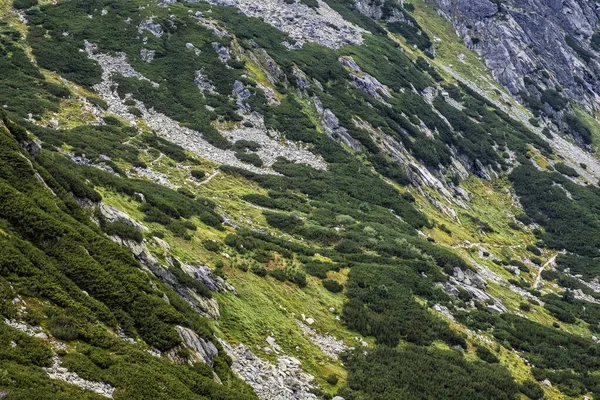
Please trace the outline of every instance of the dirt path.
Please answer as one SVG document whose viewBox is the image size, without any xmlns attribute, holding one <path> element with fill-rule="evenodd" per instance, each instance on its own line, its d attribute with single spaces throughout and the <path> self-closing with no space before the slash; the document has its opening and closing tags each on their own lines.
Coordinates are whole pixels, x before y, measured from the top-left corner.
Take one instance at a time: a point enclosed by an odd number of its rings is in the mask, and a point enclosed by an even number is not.
<svg viewBox="0 0 600 400">
<path fill-rule="evenodd" d="M 197 182 L 197 186 L 206 184 L 210 182 L 210 180 L 220 173 L 220 170 L 217 169 L 216 171 L 207 178 L 204 180 L 198 183 Z"/>
<path fill-rule="evenodd" d="M 542 280 L 541 275 L 544 270 L 548 265 L 553 264 L 554 264 L 556 258 L 558 254 L 556 254 L 551 258 L 539 269 L 538 274 L 532 288 L 537 289 L 540 285 Z"/>
</svg>

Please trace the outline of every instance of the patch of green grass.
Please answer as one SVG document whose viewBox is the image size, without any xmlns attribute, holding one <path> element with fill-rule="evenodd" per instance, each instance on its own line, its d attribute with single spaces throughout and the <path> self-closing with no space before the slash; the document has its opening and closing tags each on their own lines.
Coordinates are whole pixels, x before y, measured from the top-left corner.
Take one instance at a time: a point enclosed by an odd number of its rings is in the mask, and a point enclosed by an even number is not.
<svg viewBox="0 0 600 400">
<path fill-rule="evenodd" d="M 340 362 L 324 356 L 320 349 L 303 334 L 296 321 L 302 319 L 302 314 L 315 320 L 313 328 L 322 333 L 327 333 L 345 341 L 349 345 L 357 345 L 356 334 L 347 330 L 340 321 L 335 318 L 341 310 L 346 298 L 341 294 L 332 294 L 323 288 L 319 279 L 308 277 L 308 286 L 300 290 L 296 285 L 279 282 L 270 277 L 261 278 L 250 272 L 226 268 L 228 280 L 239 293 L 238 297 L 228 294 L 220 294 L 216 296 L 221 304 L 221 317 L 218 322 L 221 333 L 229 342 L 243 343 L 262 357 L 275 361 L 275 355 L 265 353 L 261 348 L 268 346 L 265 340 L 270 334 L 274 337 L 285 353 L 302 361 L 303 369 L 314 375 L 321 387 L 327 390 L 328 386 L 324 378 L 331 374 L 336 374 L 341 379 L 337 386 L 344 385 L 346 373 Z M 334 308 L 334 312 L 329 311 L 330 306 Z"/>
<path fill-rule="evenodd" d="M 98 97 L 94 93 L 70 82 L 62 79 L 57 73 L 42 69 L 41 71 L 47 81 L 58 85 L 68 87 L 72 95 L 69 99 L 63 99 L 60 103 L 58 113 L 46 113 L 39 122 L 40 125 L 47 125 L 51 119 L 57 120 L 61 129 L 70 129 L 82 125 L 88 125 L 97 121 L 91 110 L 84 105 L 83 98 Z"/>
<path fill-rule="evenodd" d="M 576 117 L 591 131 L 592 135 L 592 144 L 597 148 L 596 152 L 596 156 L 600 156 L 600 122 L 586 112 L 578 106 L 574 105 L 573 107 Z"/>
</svg>

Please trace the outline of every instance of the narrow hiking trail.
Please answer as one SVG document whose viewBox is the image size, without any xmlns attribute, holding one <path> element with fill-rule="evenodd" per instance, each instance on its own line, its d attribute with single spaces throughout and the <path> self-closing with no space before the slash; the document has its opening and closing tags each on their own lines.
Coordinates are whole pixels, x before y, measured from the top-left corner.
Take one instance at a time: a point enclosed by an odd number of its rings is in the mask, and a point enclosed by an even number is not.
<svg viewBox="0 0 600 400">
<path fill-rule="evenodd" d="M 202 185 L 209 183 L 212 179 L 220 173 L 220 170 L 217 169 L 216 171 L 204 180 L 196 184 L 197 186 Z"/>
<path fill-rule="evenodd" d="M 537 289 L 541 283 L 542 280 L 541 275 L 545 268 L 549 265 L 554 264 L 556 258 L 558 254 L 556 254 L 545 263 L 539 270 L 535 281 L 533 287 L 535 289 Z"/>
</svg>

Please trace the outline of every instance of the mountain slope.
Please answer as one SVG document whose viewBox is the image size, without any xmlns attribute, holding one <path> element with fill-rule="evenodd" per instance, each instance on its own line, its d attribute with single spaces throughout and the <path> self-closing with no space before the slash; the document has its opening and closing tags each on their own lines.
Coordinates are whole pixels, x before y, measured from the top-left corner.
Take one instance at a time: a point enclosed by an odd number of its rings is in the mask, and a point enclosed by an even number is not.
<svg viewBox="0 0 600 400">
<path fill-rule="evenodd" d="M 30 1 L 2 2 L 0 101 L 3 110 L 0 227 L 5 352 L 0 353 L 0 385 L 6 398 L 37 398 L 49 393 L 57 398 L 164 398 L 359 399 L 420 398 L 497 399 L 578 398 L 600 394 L 596 371 L 600 363 L 597 252 L 600 163 L 580 136 L 560 133 L 562 121 L 594 136 L 596 120 L 584 110 L 591 97 L 578 97 L 565 88 L 572 105 L 557 91 L 546 95 L 547 105 L 564 102 L 564 110 L 542 114 L 516 92 L 463 43 L 434 6 L 422 2 L 280 1 L 143 2 L 66 0 L 53 4 Z M 456 25 L 474 11 L 463 4 L 443 3 Z"/>
</svg>

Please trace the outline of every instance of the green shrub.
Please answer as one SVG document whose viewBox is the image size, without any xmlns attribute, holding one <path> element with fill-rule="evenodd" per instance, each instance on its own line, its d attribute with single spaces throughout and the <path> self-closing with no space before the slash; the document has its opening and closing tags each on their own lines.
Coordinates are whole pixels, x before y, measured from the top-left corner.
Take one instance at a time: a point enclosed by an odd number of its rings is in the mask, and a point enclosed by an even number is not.
<svg viewBox="0 0 600 400">
<path fill-rule="evenodd" d="M 526 249 L 532 253 L 537 256 L 541 256 L 542 254 L 539 248 L 534 245 L 528 245 L 527 244 Z"/>
<path fill-rule="evenodd" d="M 233 150 L 238 151 L 242 151 L 246 150 L 254 152 L 260 149 L 262 147 L 258 143 L 254 141 L 244 140 L 239 140 L 235 142 L 233 146 Z"/>
<path fill-rule="evenodd" d="M 578 177 L 579 175 L 576 170 L 572 168 L 561 162 L 554 164 L 554 168 L 559 172 L 565 175 L 572 177 Z"/>
<path fill-rule="evenodd" d="M 531 262 L 539 266 L 541 266 L 543 262 L 543 260 L 538 257 L 531 257 Z"/>
<path fill-rule="evenodd" d="M 274 270 L 269 271 L 269 275 L 273 277 L 279 281 L 284 282 L 287 280 L 287 275 L 284 269 L 276 269 Z"/>
<path fill-rule="evenodd" d="M 268 271 L 263 267 L 257 264 L 251 267 L 251 271 L 255 274 L 261 277 L 265 277 L 268 273 Z"/>
<path fill-rule="evenodd" d="M 337 385 L 339 379 L 338 379 L 337 375 L 333 374 L 329 374 L 326 379 L 327 383 L 333 386 Z"/>
<path fill-rule="evenodd" d="M 27 9 L 35 6 L 38 5 L 38 0 L 14 0 L 13 3 L 13 7 L 16 9 Z"/>
<path fill-rule="evenodd" d="M 334 280 L 331 280 L 327 279 L 322 281 L 323 286 L 329 291 L 333 293 L 338 293 L 342 291 L 343 289 L 343 285 Z"/>
<path fill-rule="evenodd" d="M 533 400 L 538 400 L 543 399 L 545 395 L 543 390 L 538 383 L 528 378 L 524 383 L 519 385 L 519 391 L 524 394 L 529 398 Z"/>
<path fill-rule="evenodd" d="M 485 347 L 480 346 L 476 348 L 476 353 L 479 358 L 488 363 L 494 364 L 495 363 L 499 363 L 499 360 L 496 355 L 493 354 L 489 349 Z"/>
<path fill-rule="evenodd" d="M 236 151 L 235 153 L 235 157 L 239 159 L 241 161 L 245 163 L 250 164 L 256 167 L 260 167 L 264 166 L 262 161 L 258 155 L 254 153 L 250 153 L 243 151 Z"/>
<path fill-rule="evenodd" d="M 63 315 L 55 315 L 49 319 L 48 324 L 48 328 L 52 336 L 53 336 L 60 340 L 67 341 L 72 341 L 78 339 L 80 336 L 81 329 L 80 328 L 77 321 L 73 318 Z"/>
<path fill-rule="evenodd" d="M 206 172 L 203 171 L 198 169 L 194 169 L 190 171 L 192 176 L 193 177 L 198 180 L 203 180 L 206 176 Z"/>
<path fill-rule="evenodd" d="M 221 245 L 218 241 L 206 239 L 202 241 L 204 248 L 211 252 L 218 253 L 221 251 Z"/>
<path fill-rule="evenodd" d="M 142 233 L 135 227 L 129 224 L 119 221 L 114 222 L 101 224 L 103 230 L 106 234 L 111 236 L 114 235 L 119 237 L 125 240 L 132 240 L 136 242 L 141 243 L 143 239 Z"/>
</svg>

